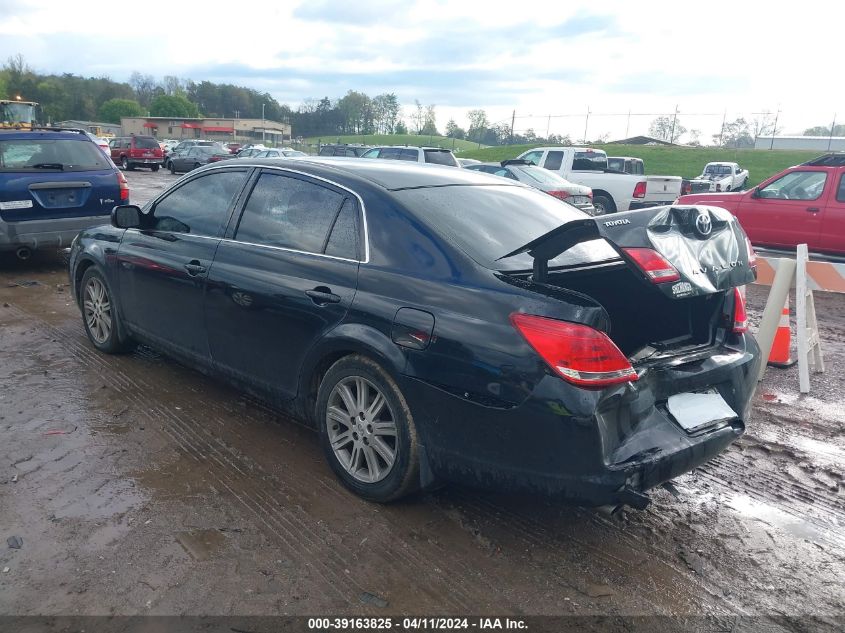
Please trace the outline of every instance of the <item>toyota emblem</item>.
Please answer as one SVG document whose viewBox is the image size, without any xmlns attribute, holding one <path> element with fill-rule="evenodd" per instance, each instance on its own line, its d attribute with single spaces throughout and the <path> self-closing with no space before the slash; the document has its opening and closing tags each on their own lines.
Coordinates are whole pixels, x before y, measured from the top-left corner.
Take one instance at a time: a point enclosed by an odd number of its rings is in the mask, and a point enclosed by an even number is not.
<svg viewBox="0 0 845 633">
<path fill-rule="evenodd" d="M 700 212 L 696 219 L 695 224 L 696 230 L 702 238 L 709 236 L 712 230 L 712 222 L 709 213 L 705 212 Z"/>
</svg>

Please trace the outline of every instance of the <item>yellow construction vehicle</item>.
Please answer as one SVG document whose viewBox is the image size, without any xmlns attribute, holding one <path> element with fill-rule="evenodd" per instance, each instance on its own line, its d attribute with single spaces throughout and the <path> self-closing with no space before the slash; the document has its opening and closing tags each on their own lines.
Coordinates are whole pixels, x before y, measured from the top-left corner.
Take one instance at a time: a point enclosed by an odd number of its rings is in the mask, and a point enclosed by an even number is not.
<svg viewBox="0 0 845 633">
<path fill-rule="evenodd" d="M 23 101 L 19 96 L 12 100 L 0 100 L 0 129 L 31 129 L 36 119 L 36 109 L 39 104 L 37 102 Z"/>
</svg>

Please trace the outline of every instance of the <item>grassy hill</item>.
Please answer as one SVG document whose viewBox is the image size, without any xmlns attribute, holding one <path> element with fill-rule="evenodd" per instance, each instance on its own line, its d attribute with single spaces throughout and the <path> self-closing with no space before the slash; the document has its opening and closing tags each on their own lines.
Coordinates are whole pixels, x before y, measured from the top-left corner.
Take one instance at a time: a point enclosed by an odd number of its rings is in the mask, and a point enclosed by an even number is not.
<svg viewBox="0 0 845 633">
<path fill-rule="evenodd" d="M 305 143 L 316 146 L 319 140 L 322 144 L 335 143 L 351 143 L 371 145 L 397 145 L 426 146 L 448 148 L 463 157 L 469 149 L 476 150 L 480 147 L 478 143 L 439 136 L 431 136 L 409 134 L 403 135 L 361 135 L 331 136 L 313 137 L 305 139 Z M 481 148 L 488 147 L 481 144 Z"/>
<path fill-rule="evenodd" d="M 718 161 L 738 162 L 741 166 L 749 170 L 749 185 L 755 185 L 785 168 L 804 162 L 823 153 L 818 151 L 750 150 L 735 150 L 731 149 L 628 145 L 591 145 L 603 149 L 611 156 L 628 156 L 640 158 L 644 161 L 646 174 L 655 175 L 673 175 L 691 178 L 698 176 L 707 162 Z M 460 156 L 485 161 L 499 161 L 515 157 L 537 145 L 522 145 L 520 146 L 502 146 L 464 152 Z"/>
</svg>

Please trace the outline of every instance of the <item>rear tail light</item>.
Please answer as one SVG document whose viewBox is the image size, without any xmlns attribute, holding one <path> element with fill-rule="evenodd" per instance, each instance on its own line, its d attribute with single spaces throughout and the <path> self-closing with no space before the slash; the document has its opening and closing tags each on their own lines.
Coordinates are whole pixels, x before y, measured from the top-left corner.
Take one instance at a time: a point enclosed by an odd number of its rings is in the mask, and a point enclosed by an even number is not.
<svg viewBox="0 0 845 633">
<path fill-rule="evenodd" d="M 120 202 L 128 202 L 129 198 L 129 189 L 128 182 L 123 172 L 118 171 L 117 174 L 120 193 Z"/>
<path fill-rule="evenodd" d="M 664 257 L 654 250 L 647 248 L 623 248 L 622 250 L 629 256 L 646 275 L 652 283 L 662 283 L 676 281 L 680 280 L 680 275 L 673 265 L 667 261 Z"/>
<path fill-rule="evenodd" d="M 747 248 L 748 254 L 748 266 L 751 268 L 756 268 L 757 264 L 757 258 L 756 253 L 748 237 L 746 237 L 745 240 Z"/>
<path fill-rule="evenodd" d="M 571 196 L 567 191 L 559 190 L 557 191 L 547 191 L 548 194 L 559 199 L 565 200 Z"/>
<path fill-rule="evenodd" d="M 511 315 L 511 323 L 551 368 L 566 381 L 579 386 L 597 388 L 637 380 L 638 376 L 627 359 L 606 334 L 584 325 L 531 315 L 516 313 Z"/>
<path fill-rule="evenodd" d="M 641 181 L 636 184 L 633 193 L 633 198 L 644 198 L 646 193 L 646 181 Z"/>
<path fill-rule="evenodd" d="M 747 321 L 747 315 L 744 298 L 739 288 L 734 287 L 734 298 L 733 319 L 732 332 L 739 334 L 747 332 L 748 328 Z"/>
</svg>

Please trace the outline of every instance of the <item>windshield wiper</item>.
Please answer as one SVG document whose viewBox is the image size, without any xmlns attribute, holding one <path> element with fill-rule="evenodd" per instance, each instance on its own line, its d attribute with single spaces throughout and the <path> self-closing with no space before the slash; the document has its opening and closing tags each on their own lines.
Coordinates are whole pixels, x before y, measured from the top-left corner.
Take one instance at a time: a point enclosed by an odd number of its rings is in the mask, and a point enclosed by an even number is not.
<svg viewBox="0 0 845 633">
<path fill-rule="evenodd" d="M 39 163 L 31 165 L 31 167 L 41 169 L 52 169 L 63 170 L 65 166 L 61 163 Z"/>
</svg>

